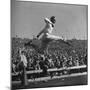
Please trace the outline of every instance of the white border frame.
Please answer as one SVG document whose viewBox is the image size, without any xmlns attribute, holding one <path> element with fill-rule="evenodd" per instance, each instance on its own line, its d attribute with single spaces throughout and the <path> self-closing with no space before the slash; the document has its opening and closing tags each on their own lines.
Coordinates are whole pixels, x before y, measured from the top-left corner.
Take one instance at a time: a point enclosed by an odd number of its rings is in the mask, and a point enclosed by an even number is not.
<svg viewBox="0 0 90 90">
<path fill-rule="evenodd" d="M 0 46 L 0 62 L 1 60 L 0 65 L 0 89 L 2 90 L 6 90 L 10 89 L 10 0 L 1 0 L 0 3 L 0 12 L 1 10 L 0 15 L 0 32 L 1 30 L 0 35 L 0 43 L 1 41 Z M 36 1 L 47 2 L 62 3 L 77 4 L 82 4 L 89 5 L 90 3 L 89 4 L 88 0 L 30 0 L 32 1 Z M 80 90 L 80 89 L 83 90 L 89 90 L 89 85 L 87 86 L 71 86 L 67 87 L 69 86 L 64 87 L 60 87 L 46 88 L 40 88 L 36 90 L 42 89 L 41 90 L 47 89 L 48 90 L 53 90 L 55 89 L 60 90 L 58 89 L 67 90 L 77 90 L 75 89 Z M 89 50 L 89 46 L 88 49 L 88 57 L 90 53 L 89 52 L 90 48 Z M 90 33 L 89 28 L 88 26 L 88 33 Z M 88 47 L 89 45 L 90 47 L 89 43 L 90 41 L 89 39 L 88 42 Z M 90 34 L 88 37 L 88 39 L 90 38 Z M 88 11 L 88 16 L 89 16 L 90 16 L 89 13 Z M 88 79 L 89 81 L 90 79 L 88 76 Z M 88 63 L 89 63 L 89 59 L 88 58 Z M 89 23 L 89 22 L 88 20 L 88 25 Z M 89 67 L 89 66 L 88 64 L 88 69 Z M 89 84 L 90 82 L 88 81 L 88 82 Z M 90 72 L 88 72 L 89 73 L 90 75 Z M 88 18 L 89 21 L 89 18 L 89 17 Z"/>
</svg>

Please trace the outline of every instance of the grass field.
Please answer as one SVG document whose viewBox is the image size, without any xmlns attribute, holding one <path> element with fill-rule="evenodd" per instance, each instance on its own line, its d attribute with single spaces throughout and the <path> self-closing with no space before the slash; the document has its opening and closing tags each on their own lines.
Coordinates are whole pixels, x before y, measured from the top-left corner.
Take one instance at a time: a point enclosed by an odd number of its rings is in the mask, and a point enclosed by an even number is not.
<svg viewBox="0 0 90 90">
<path fill-rule="evenodd" d="M 29 82 L 27 86 L 24 86 L 20 85 L 19 81 L 18 83 L 12 83 L 13 90 L 14 89 L 21 89 L 26 88 L 24 89 L 29 88 L 37 88 L 50 87 L 64 86 L 80 85 L 87 85 L 87 73 L 81 73 L 79 74 L 74 74 L 68 75 L 64 76 L 66 75 L 62 76 L 56 76 L 51 79 L 50 77 L 46 77 L 33 80 L 29 81 L 31 80 L 28 80 Z"/>
</svg>

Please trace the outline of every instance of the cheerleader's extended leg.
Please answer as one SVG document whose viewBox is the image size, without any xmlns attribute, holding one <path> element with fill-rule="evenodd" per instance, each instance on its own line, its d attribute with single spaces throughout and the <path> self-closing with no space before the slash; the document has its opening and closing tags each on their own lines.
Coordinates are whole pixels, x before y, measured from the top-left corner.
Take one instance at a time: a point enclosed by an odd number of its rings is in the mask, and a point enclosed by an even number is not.
<svg viewBox="0 0 90 90">
<path fill-rule="evenodd" d="M 59 36 L 52 35 L 47 33 L 46 36 L 48 39 L 55 40 L 63 40 L 63 38 Z"/>
</svg>

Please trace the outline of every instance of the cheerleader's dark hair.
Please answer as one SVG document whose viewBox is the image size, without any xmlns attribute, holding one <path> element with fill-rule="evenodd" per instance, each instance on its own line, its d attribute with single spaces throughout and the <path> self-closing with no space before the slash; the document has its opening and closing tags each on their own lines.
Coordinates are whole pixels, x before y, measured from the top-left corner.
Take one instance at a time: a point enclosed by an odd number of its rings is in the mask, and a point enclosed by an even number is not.
<svg viewBox="0 0 90 90">
<path fill-rule="evenodd" d="M 52 16 L 51 15 L 50 20 L 54 25 L 56 22 L 55 16 Z"/>
</svg>

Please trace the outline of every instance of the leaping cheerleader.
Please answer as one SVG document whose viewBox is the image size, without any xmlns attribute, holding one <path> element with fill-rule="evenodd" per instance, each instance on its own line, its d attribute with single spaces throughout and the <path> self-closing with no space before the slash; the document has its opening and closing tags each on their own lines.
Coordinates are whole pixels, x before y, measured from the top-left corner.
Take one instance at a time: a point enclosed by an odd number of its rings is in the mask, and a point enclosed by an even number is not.
<svg viewBox="0 0 90 90">
<path fill-rule="evenodd" d="M 54 29 L 54 28 L 56 21 L 55 16 L 51 16 L 50 19 L 46 18 L 44 20 L 46 24 L 43 30 L 41 30 L 35 39 L 34 39 L 30 42 L 25 45 L 29 45 L 27 44 L 32 45 L 38 52 L 38 50 L 42 52 L 47 48 L 49 42 L 51 42 L 53 40 L 60 40 L 65 41 L 62 37 L 53 35 L 51 34 Z M 40 38 L 40 36 L 41 36 L 41 37 Z"/>
</svg>

